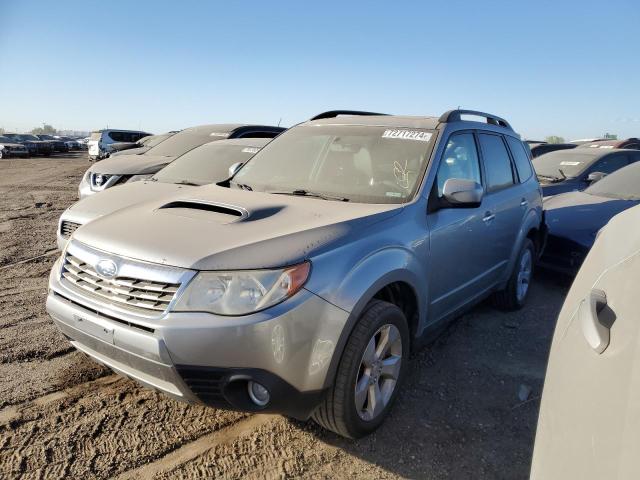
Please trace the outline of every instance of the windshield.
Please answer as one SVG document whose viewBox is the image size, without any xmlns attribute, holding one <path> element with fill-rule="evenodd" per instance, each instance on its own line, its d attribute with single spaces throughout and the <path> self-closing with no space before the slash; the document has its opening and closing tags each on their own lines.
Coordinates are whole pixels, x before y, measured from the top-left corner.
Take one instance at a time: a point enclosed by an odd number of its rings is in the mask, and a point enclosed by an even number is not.
<svg viewBox="0 0 640 480">
<path fill-rule="evenodd" d="M 136 143 L 151 148 L 155 146 L 172 136 L 172 134 L 164 134 L 160 135 L 147 136 L 141 139 Z"/>
<path fill-rule="evenodd" d="M 238 162 L 246 162 L 258 152 L 261 148 L 244 145 L 228 145 L 212 142 L 196 148 L 183 155 L 159 171 L 153 178 L 159 182 L 168 183 L 192 183 L 201 185 L 219 182 L 225 180 L 229 177 L 228 171 L 230 166 Z"/>
<path fill-rule="evenodd" d="M 9 138 L 4 136 L 0 136 L 0 142 L 11 143 L 15 142 L 16 141 Z"/>
<path fill-rule="evenodd" d="M 241 169 L 232 181 L 232 185 L 259 191 L 289 193 L 314 193 L 364 203 L 403 203 L 411 198 L 418 186 L 427 162 L 435 136 L 433 131 L 375 126 L 325 125 L 298 126 L 280 135 Z"/>
<path fill-rule="evenodd" d="M 619 199 L 636 200 L 640 200 L 640 162 L 637 162 L 618 170 L 590 186 L 584 192 L 589 194 Z"/>
<path fill-rule="evenodd" d="M 171 156 L 179 156 L 199 146 L 214 140 L 224 139 L 224 136 L 212 136 L 210 130 L 197 128 L 192 130 L 190 129 L 179 132 L 168 138 L 146 152 L 148 155 Z"/>
<path fill-rule="evenodd" d="M 582 152 L 577 149 L 571 150 L 563 150 L 551 152 L 533 159 L 533 164 L 537 175 L 540 176 L 554 178 L 575 177 L 579 175 L 595 161 L 598 157 L 592 152 Z"/>
<path fill-rule="evenodd" d="M 19 136 L 24 140 L 26 140 L 39 141 L 40 139 L 34 135 L 27 134 L 23 134 Z"/>
<path fill-rule="evenodd" d="M 40 139 L 47 140 L 58 140 L 53 137 L 49 135 L 40 135 L 38 136 Z"/>
</svg>

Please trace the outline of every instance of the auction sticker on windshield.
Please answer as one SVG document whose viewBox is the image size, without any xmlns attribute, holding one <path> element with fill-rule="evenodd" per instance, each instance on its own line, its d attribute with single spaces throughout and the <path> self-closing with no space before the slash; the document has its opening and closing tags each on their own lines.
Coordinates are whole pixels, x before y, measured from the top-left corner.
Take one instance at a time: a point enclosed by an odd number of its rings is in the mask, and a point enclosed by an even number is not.
<svg viewBox="0 0 640 480">
<path fill-rule="evenodd" d="M 391 138 L 408 140 L 421 141 L 427 142 L 431 139 L 432 133 L 421 131 L 414 130 L 394 129 L 387 129 L 382 133 L 382 138 Z"/>
<path fill-rule="evenodd" d="M 581 162 L 575 161 L 564 161 L 560 162 L 560 165 L 565 166 L 576 166 L 581 164 Z"/>
</svg>

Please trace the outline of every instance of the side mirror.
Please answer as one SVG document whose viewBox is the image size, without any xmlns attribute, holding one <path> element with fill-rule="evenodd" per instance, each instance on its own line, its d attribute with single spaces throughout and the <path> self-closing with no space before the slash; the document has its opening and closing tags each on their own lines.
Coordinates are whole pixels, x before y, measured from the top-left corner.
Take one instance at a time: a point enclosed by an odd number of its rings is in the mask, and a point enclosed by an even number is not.
<svg viewBox="0 0 640 480">
<path fill-rule="evenodd" d="M 472 180 L 464 179 L 458 179 L 455 178 L 446 180 L 443 189 L 443 197 L 449 205 L 446 205 L 453 208 L 471 208 L 480 206 L 484 195 L 484 189 L 480 184 Z"/>
<path fill-rule="evenodd" d="M 228 170 L 229 178 L 233 177 L 243 165 L 244 163 L 242 162 L 238 162 L 231 165 Z"/>
<path fill-rule="evenodd" d="M 593 172 L 588 175 L 587 180 L 590 183 L 594 183 L 602 179 L 607 176 L 607 174 L 602 172 Z"/>
</svg>

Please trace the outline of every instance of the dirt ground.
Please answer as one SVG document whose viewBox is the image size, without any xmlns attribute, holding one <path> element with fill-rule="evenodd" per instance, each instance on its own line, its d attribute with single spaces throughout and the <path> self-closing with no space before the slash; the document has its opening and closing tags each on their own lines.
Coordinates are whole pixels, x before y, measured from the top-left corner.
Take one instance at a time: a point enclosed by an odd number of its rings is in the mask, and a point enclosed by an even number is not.
<svg viewBox="0 0 640 480">
<path fill-rule="evenodd" d="M 331 478 L 522 479 L 528 476 L 546 360 L 555 321 L 567 289 L 566 281 L 538 273 L 526 309 L 505 315 L 484 303 L 454 323 L 435 344 L 417 353 L 411 364 L 411 372 L 390 417 L 377 433 L 359 441 L 348 441 L 320 429 L 311 421 L 305 423 L 270 415 L 250 415 L 182 404 L 116 376 L 73 349 L 56 329 L 44 310 L 48 274 L 55 257 L 55 230 L 59 214 L 76 199 L 78 181 L 89 164 L 83 154 L 55 158 L 0 160 L 0 478 Z"/>
</svg>

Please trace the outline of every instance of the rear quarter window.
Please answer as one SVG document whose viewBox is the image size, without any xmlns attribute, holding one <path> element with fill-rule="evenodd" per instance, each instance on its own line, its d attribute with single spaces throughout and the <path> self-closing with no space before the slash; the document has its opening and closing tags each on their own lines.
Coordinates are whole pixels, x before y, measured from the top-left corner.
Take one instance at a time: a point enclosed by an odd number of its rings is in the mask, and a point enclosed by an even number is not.
<svg viewBox="0 0 640 480">
<path fill-rule="evenodd" d="M 524 145 L 520 140 L 507 136 L 506 139 L 514 159 L 520 182 L 523 183 L 531 177 L 533 173 L 532 166 L 529 157 Z"/>
</svg>

